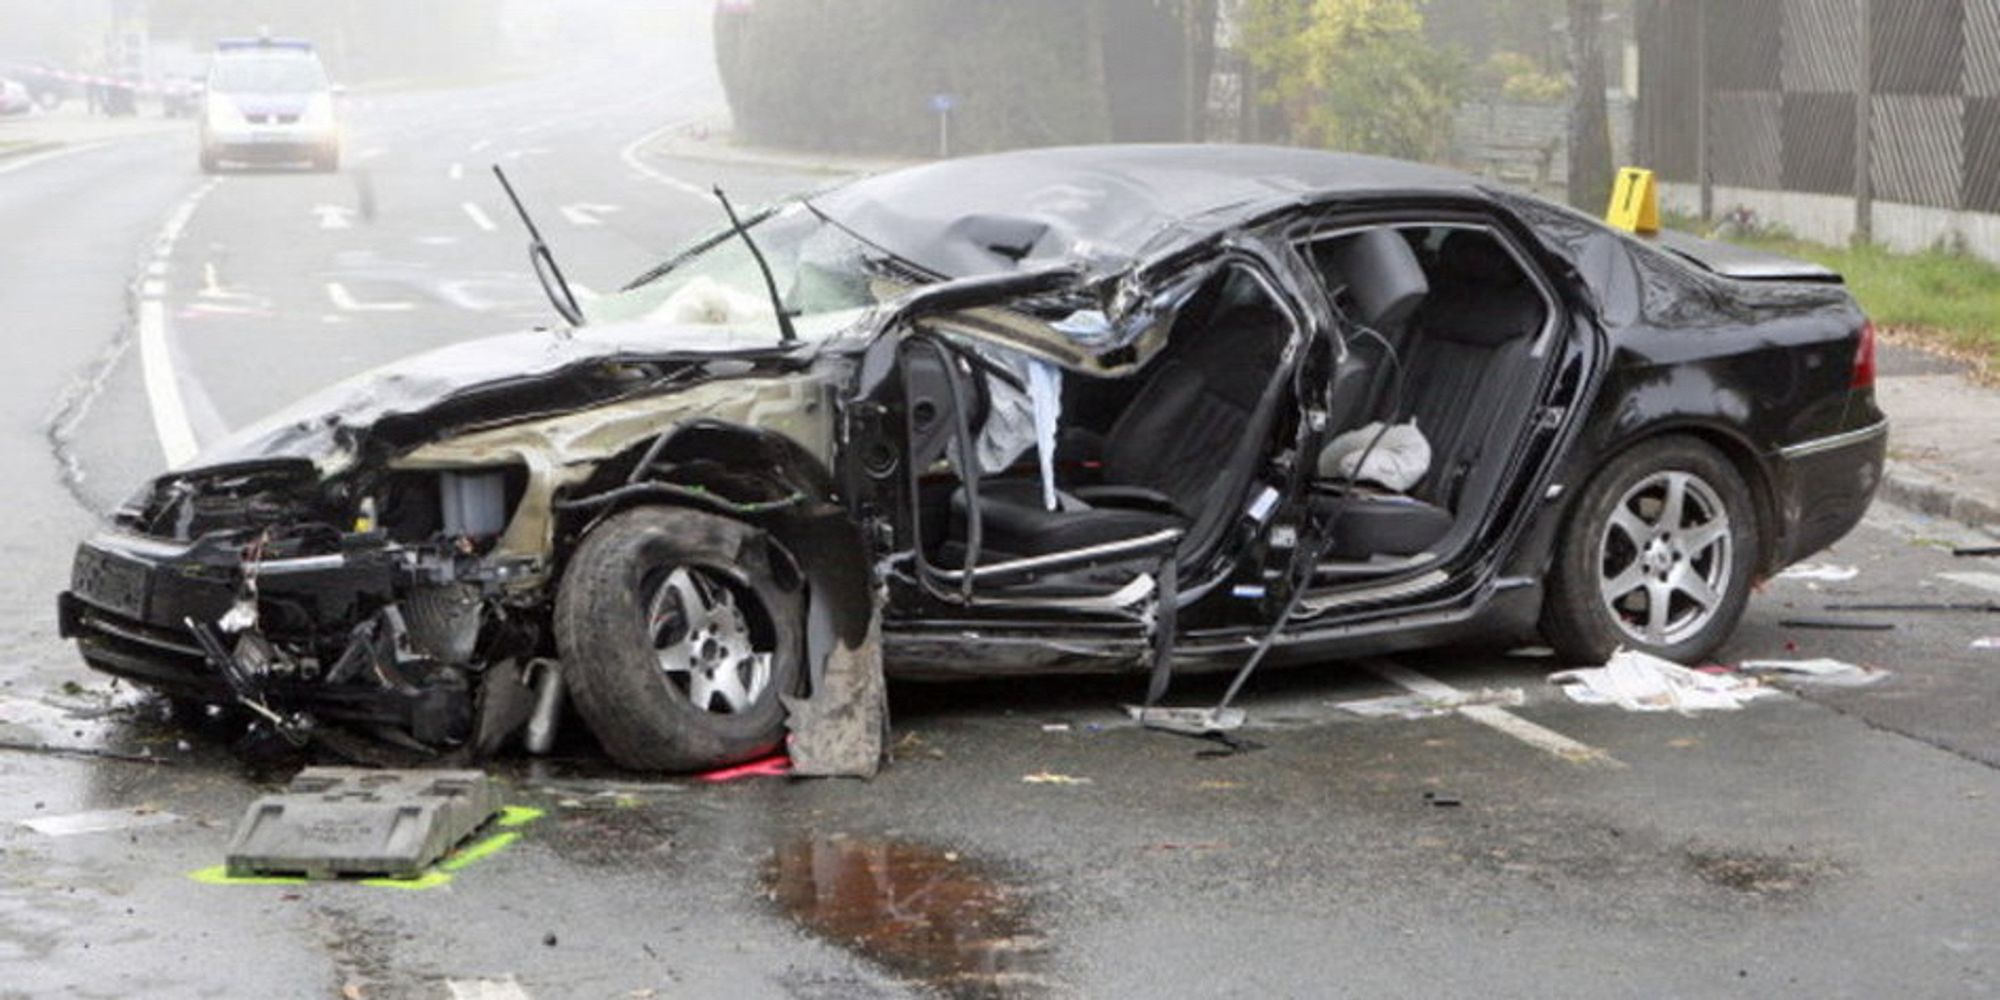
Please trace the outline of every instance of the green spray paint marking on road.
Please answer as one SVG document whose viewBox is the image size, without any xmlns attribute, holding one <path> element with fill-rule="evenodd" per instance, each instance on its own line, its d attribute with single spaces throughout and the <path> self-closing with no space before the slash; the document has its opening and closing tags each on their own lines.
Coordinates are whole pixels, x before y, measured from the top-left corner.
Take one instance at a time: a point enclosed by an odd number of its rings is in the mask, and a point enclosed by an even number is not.
<svg viewBox="0 0 2000 1000">
<path fill-rule="evenodd" d="M 411 890 L 430 889 L 450 883 L 455 873 L 504 850 L 520 839 L 519 829 L 543 817 L 546 812 L 532 807 L 506 806 L 492 823 L 501 831 L 450 853 L 431 870 L 412 878 L 372 878 L 353 880 L 354 884 L 372 887 Z M 231 876 L 223 864 L 188 872 L 188 878 L 201 884 L 231 886 L 300 886 L 313 884 L 314 880 L 299 876 Z"/>
</svg>

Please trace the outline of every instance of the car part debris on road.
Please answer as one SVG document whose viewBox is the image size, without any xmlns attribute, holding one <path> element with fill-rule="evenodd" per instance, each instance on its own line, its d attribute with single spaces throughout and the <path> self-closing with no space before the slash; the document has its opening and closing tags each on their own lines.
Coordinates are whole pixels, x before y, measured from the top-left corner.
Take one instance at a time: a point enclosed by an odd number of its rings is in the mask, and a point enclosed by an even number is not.
<svg viewBox="0 0 2000 1000">
<path fill-rule="evenodd" d="M 1782 619 L 1780 625 L 1787 628 L 1856 631 L 1893 631 L 1897 627 L 1895 623 L 1837 618 L 1802 617 Z"/>
<path fill-rule="evenodd" d="M 1738 666 L 1744 673 L 1780 675 L 1793 682 L 1836 687 L 1857 687 L 1870 685 L 1890 677 L 1890 672 L 1882 669 L 1857 665 L 1827 658 L 1802 660 L 1771 660 L 1745 661 Z"/>
<path fill-rule="evenodd" d="M 1559 684 L 1572 700 L 1582 704 L 1615 705 L 1631 712 L 1675 711 L 1684 714 L 1709 710 L 1739 710 L 1749 701 L 1779 693 L 1748 679 L 1728 674 L 1712 674 L 1690 669 L 1647 654 L 1621 649 L 1603 667 L 1563 671 L 1549 676 L 1549 682 Z"/>
<path fill-rule="evenodd" d="M 2000 558 L 2000 546 L 1987 546 L 1983 547 L 1963 547 L 1954 549 L 1953 554 L 1957 557 L 1985 557 Z"/>
</svg>

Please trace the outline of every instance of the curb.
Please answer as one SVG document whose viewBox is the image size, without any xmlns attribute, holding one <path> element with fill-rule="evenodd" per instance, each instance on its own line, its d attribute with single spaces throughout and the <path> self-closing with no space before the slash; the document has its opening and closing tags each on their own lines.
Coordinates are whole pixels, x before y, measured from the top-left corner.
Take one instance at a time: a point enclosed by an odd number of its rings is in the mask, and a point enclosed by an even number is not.
<svg viewBox="0 0 2000 1000">
<path fill-rule="evenodd" d="M 63 148 L 68 143 L 53 141 L 32 141 L 16 147 L 0 148 L 0 162 L 12 159 L 35 155 Z"/>
<path fill-rule="evenodd" d="M 1893 459 L 1887 461 L 1879 491 L 1879 499 L 1923 514 L 1955 521 L 2000 538 L 2000 500 L 1960 486 L 1937 474 Z"/>
</svg>

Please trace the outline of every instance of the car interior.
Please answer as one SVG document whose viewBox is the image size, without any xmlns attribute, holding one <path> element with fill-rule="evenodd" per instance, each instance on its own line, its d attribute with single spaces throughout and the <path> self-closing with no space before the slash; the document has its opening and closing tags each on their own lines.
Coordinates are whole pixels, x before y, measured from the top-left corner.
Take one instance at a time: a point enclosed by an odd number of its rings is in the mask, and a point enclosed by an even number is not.
<svg viewBox="0 0 2000 1000">
<path fill-rule="evenodd" d="M 1048 594 L 1104 593 L 1172 554 L 1183 569 L 1200 562 L 1255 503 L 1255 477 L 1293 397 L 1285 359 L 1300 328 L 1259 272 L 1240 264 L 1221 268 L 1183 305 L 1159 353 L 1133 374 L 1118 379 L 1063 372 L 1053 462 L 1058 502 L 1048 505 L 1035 446 L 1004 469 L 982 472 L 956 459 L 994 417 L 996 397 L 1021 380 L 950 338 L 919 338 L 904 348 L 905 390 L 911 413 L 911 472 L 924 562 L 946 579 Z M 1531 418 L 1549 353 L 1550 298 L 1498 235 L 1476 225 L 1436 224 L 1348 228 L 1300 244 L 1343 316 L 1349 350 L 1332 377 L 1329 438 L 1359 428 L 1413 422 L 1432 451 L 1429 466 L 1407 489 L 1391 489 L 1362 475 L 1322 477 L 1310 500 L 1317 523 L 1330 528 L 1316 581 L 1329 587 L 1413 571 L 1447 558 L 1469 540 L 1504 477 L 1511 448 Z M 1125 567 L 1119 572 L 1065 572 L 1109 563 Z"/>
<path fill-rule="evenodd" d="M 981 570 L 1029 559 L 1040 565 L 1129 555 L 1156 566 L 1159 556 L 1177 550 L 1184 565 L 1208 552 L 1241 508 L 1240 497 L 1263 454 L 1287 387 L 1280 366 L 1299 327 L 1264 280 L 1246 266 L 1228 266 L 1206 282 L 1182 308 L 1159 353 L 1131 377 L 1110 379 L 1065 372 L 1061 390 L 1061 433 L 1053 456 L 1060 496 L 1054 510 L 1046 502 L 1034 449 L 1005 471 L 984 477 L 955 463 L 921 477 L 916 488 L 928 562 L 939 567 L 962 570 L 973 547 Z M 941 381 L 935 371 L 954 363 L 920 349 L 905 359 L 915 436 L 913 455 L 920 460 L 952 452 L 940 444 L 924 447 L 923 383 Z M 972 428 L 986 420 L 997 375 L 990 371 L 964 390 Z"/>
<path fill-rule="evenodd" d="M 1444 559 L 1462 545 L 1501 485 L 1510 443 L 1518 441 L 1532 412 L 1548 357 L 1549 297 L 1500 237 L 1484 227 L 1468 225 L 1407 225 L 1364 228 L 1313 239 L 1302 245 L 1347 323 L 1349 356 L 1338 371 L 1332 393 L 1330 437 L 1373 424 L 1413 424 L 1430 446 L 1429 468 L 1412 487 L 1390 490 L 1364 479 L 1330 478 L 1318 482 L 1313 502 L 1321 524 L 1332 524 L 1330 544 L 1320 563 L 1320 578 L 1327 581 L 1406 570 Z"/>
</svg>

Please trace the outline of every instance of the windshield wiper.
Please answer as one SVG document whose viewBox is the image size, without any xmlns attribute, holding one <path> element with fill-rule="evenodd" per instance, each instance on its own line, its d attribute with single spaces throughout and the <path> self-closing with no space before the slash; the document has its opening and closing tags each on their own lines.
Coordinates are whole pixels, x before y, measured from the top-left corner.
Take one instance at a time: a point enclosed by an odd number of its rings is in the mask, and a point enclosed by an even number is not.
<svg viewBox="0 0 2000 1000">
<path fill-rule="evenodd" d="M 745 242 L 760 270 L 777 319 L 783 343 L 789 344 L 798 340 L 790 311 L 786 308 L 771 269 L 764 255 L 741 221 L 734 207 L 721 187 L 717 185 L 712 190 L 725 211 L 735 232 Z"/>
<path fill-rule="evenodd" d="M 585 318 L 576 298 L 539 231 L 501 167 L 495 163 L 492 170 L 530 234 L 530 258 L 538 280 L 556 312 L 572 327 L 585 326 Z"/>
</svg>

